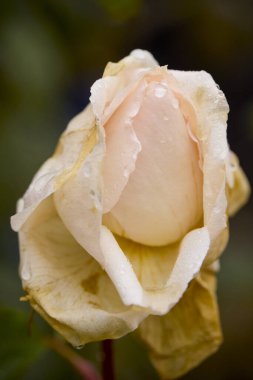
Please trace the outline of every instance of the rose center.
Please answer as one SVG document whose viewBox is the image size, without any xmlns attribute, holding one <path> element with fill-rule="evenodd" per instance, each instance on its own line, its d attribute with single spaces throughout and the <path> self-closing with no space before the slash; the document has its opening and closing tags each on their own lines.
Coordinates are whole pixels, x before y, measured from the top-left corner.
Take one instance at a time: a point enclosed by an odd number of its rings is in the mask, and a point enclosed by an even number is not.
<svg viewBox="0 0 253 380">
<path fill-rule="evenodd" d="M 191 137 L 186 123 L 179 106 L 178 100 L 166 84 L 160 84 L 156 82 L 150 82 L 146 88 L 139 112 L 133 121 L 133 127 L 142 147 L 137 159 L 135 169 L 130 176 L 128 182 L 123 191 L 118 202 L 104 218 L 104 222 L 113 232 L 143 244 L 154 246 L 164 245 L 175 242 L 196 226 L 202 215 L 202 193 L 203 181 L 202 174 L 199 164 L 199 156 L 197 144 Z"/>
</svg>

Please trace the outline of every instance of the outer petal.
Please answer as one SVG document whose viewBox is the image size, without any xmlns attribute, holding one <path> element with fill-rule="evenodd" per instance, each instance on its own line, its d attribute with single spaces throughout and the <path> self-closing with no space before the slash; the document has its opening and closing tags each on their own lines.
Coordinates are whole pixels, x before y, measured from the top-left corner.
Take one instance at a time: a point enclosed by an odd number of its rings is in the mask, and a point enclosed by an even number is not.
<svg viewBox="0 0 253 380">
<path fill-rule="evenodd" d="M 248 181 L 243 171 L 240 167 L 238 159 L 236 155 L 231 151 L 230 158 L 230 164 L 232 169 L 233 183 L 227 187 L 228 201 L 228 215 L 233 216 L 247 201 L 249 197 L 250 193 L 250 186 Z"/>
<path fill-rule="evenodd" d="M 223 232 L 227 227 L 227 219 L 226 212 L 227 208 L 226 187 L 226 168 L 229 155 L 229 151 L 227 143 L 226 130 L 227 115 L 229 110 L 224 94 L 220 91 L 210 75 L 205 72 L 193 72 L 171 71 L 177 82 L 174 86 L 175 91 L 179 91 L 179 97 L 182 109 L 186 118 L 190 119 L 191 125 L 195 134 L 199 141 L 200 149 L 202 155 L 204 183 L 203 201 L 204 213 L 204 225 L 206 225 L 210 234 L 212 245 L 206 260 L 207 264 L 217 259 L 221 252 L 214 247 L 222 246 L 219 242 L 221 235 L 224 242 L 224 236 Z M 194 121 L 193 114 L 197 115 Z M 191 107 L 193 107 L 193 113 Z"/>
<path fill-rule="evenodd" d="M 55 191 L 72 175 L 76 172 L 82 161 L 92 148 L 95 142 L 95 132 L 94 128 L 95 122 L 95 118 L 89 105 L 86 109 L 70 121 L 67 128 L 61 137 L 59 143 L 53 156 L 46 161 L 35 175 L 30 185 L 22 199 L 19 200 L 18 205 L 17 214 L 11 218 L 12 228 L 17 232 L 23 224 L 41 202 Z"/>
<path fill-rule="evenodd" d="M 180 302 L 172 309 L 170 313 L 162 317 L 154 316 L 148 317 L 139 327 L 138 332 L 142 340 L 148 346 L 151 360 L 153 364 L 159 373 L 162 379 L 174 379 L 179 377 L 191 369 L 196 366 L 208 356 L 216 351 L 222 340 L 219 317 L 215 293 L 215 275 L 211 272 L 206 271 L 193 280 Z"/>
<path fill-rule="evenodd" d="M 117 63 L 108 63 L 105 69 L 103 77 L 95 82 L 91 88 L 91 95 L 90 100 L 93 107 L 93 110 L 100 125 L 105 125 L 105 124 L 113 113 L 125 99 L 138 85 L 143 76 L 158 65 L 157 63 L 150 53 L 146 51 L 134 50 L 131 54 Z"/>
<path fill-rule="evenodd" d="M 79 244 L 94 258 L 98 261 L 108 274 L 115 286 L 123 302 L 127 305 L 135 305 L 146 309 L 155 314 L 164 314 L 175 305 L 183 294 L 191 280 L 198 272 L 208 251 L 210 242 L 209 235 L 206 226 L 189 232 L 177 246 L 175 264 L 172 269 L 169 265 L 165 270 L 166 282 L 162 288 L 155 290 L 144 287 L 132 265 L 131 261 L 127 256 L 129 241 L 123 249 L 117 242 L 114 236 L 106 227 L 102 226 L 102 185 L 101 181 L 102 166 L 105 148 L 103 128 L 97 122 L 97 142 L 94 148 L 80 166 L 78 171 L 55 192 L 54 199 L 57 210 L 63 222 Z M 158 254 L 157 256 L 158 267 L 154 268 L 155 276 L 159 277 L 159 268 L 161 262 Z M 149 274 L 145 274 L 145 283 L 152 282 Z M 145 256 L 146 268 L 151 262 Z M 136 256 L 140 245 L 136 244 Z M 167 255 L 171 253 L 170 247 L 168 247 Z M 154 256 L 157 252 L 154 248 L 153 252 Z"/>
<path fill-rule="evenodd" d="M 187 234 L 181 243 L 177 247 L 177 258 L 173 270 L 168 265 L 165 287 L 155 292 L 144 289 L 126 254 L 128 250 L 128 243 L 122 250 L 112 234 L 106 227 L 102 227 L 102 199 L 101 174 L 104 151 L 104 138 L 102 130 L 98 136 L 98 141 L 94 148 L 80 167 L 78 171 L 55 192 L 54 197 L 55 203 L 60 216 L 67 228 L 72 234 L 76 240 L 91 256 L 95 258 L 106 271 L 112 280 L 125 305 L 134 305 L 149 309 L 154 313 L 162 314 L 168 311 L 178 300 L 186 289 L 193 276 L 198 272 L 207 253 L 209 246 L 209 235 L 206 227 L 194 230 Z M 158 277 L 160 261 L 155 273 Z M 135 244 L 137 256 L 139 244 Z M 172 250 L 168 248 L 168 256 Z M 152 252 L 156 255 L 156 249 Z"/>
<path fill-rule="evenodd" d="M 70 342 L 76 346 L 82 345 L 88 342 L 109 338 L 117 338 L 133 330 L 146 315 L 144 312 L 136 311 L 123 305 L 110 279 L 93 258 L 78 245 L 66 229 L 57 214 L 51 196 L 44 200 L 21 229 L 20 234 L 21 259 L 20 272 L 24 288 L 28 294 L 27 298 L 35 309 L 58 331 Z"/>
</svg>

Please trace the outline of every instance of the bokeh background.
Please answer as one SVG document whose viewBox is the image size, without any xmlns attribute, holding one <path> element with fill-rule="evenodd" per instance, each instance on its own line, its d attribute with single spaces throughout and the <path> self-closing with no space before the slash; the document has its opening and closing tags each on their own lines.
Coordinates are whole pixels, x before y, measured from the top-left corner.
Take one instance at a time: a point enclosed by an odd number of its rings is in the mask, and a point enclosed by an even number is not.
<svg viewBox="0 0 253 380">
<path fill-rule="evenodd" d="M 180 0 L 176 1 L 146 0 L 41 0 L 34 1 L 2 0 L 0 7 L 0 101 L 0 153 L 1 157 L 0 186 L 0 240 L 0 379 L 50 380 L 79 378 L 70 365 L 60 356 L 41 343 L 41 335 L 52 334 L 51 330 L 37 315 L 34 320 L 32 337 L 27 332 L 30 315 L 29 305 L 20 302 L 19 297 L 23 295 L 18 275 L 18 252 L 17 237 L 9 228 L 9 216 L 15 212 L 15 203 L 25 190 L 38 167 L 52 152 L 59 136 L 69 120 L 88 103 L 90 85 L 100 76 L 107 61 L 118 61 L 136 47 L 150 50 L 161 64 L 167 64 L 171 68 L 185 70 L 205 70 L 211 73 L 226 95 L 230 106 L 228 135 L 231 147 L 239 156 L 242 165 L 252 184 L 253 178 L 253 2 L 245 0 Z M 224 335 L 224 343 L 218 352 L 182 379 L 253 380 L 253 257 L 252 252 L 253 234 L 252 225 L 253 205 L 252 200 L 231 222 L 231 240 L 221 260 L 218 294 Z M 133 337 L 129 336 L 115 342 L 116 370 L 118 380 L 137 379 L 158 379 L 148 360 L 145 350 Z M 91 359 L 99 366 L 101 358 L 98 344 L 91 344 L 79 352 L 83 356 Z"/>
</svg>

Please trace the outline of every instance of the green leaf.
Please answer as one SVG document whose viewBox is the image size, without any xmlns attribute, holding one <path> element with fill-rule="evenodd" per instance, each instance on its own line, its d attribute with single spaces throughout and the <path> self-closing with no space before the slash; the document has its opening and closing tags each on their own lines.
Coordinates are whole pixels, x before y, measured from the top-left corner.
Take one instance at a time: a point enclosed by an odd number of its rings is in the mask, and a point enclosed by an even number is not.
<svg viewBox="0 0 253 380">
<path fill-rule="evenodd" d="M 32 325 L 32 331 L 29 335 L 29 314 L 11 309 L 0 307 L 0 335 L 1 339 L 0 348 L 0 380 L 14 380 L 21 379 L 27 370 L 39 357 L 45 349 L 41 335 L 35 325 Z"/>
</svg>

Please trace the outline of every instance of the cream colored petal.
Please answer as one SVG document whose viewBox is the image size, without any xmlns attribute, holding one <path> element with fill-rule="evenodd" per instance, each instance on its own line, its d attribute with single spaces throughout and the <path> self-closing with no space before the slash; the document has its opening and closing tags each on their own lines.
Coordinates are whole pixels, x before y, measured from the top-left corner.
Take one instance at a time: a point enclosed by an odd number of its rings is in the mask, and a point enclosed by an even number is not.
<svg viewBox="0 0 253 380">
<path fill-rule="evenodd" d="M 130 57 L 131 57 L 141 62 L 141 65 L 144 67 L 155 67 L 158 65 L 159 65 L 151 53 L 145 50 L 139 49 L 135 49 L 130 53 Z"/>
<path fill-rule="evenodd" d="M 224 94 L 219 89 L 209 74 L 205 72 L 189 72 L 171 71 L 177 82 L 175 90 L 181 92 L 179 96 L 185 117 L 190 119 L 194 132 L 200 143 L 203 165 L 204 187 L 203 199 L 204 211 L 204 223 L 208 228 L 212 242 L 217 246 L 217 240 L 227 225 L 226 218 L 227 201 L 226 194 L 226 168 L 229 152 L 226 133 L 227 117 L 229 109 Z M 211 254 L 208 255 L 207 262 L 215 261 L 220 252 L 216 250 L 210 250 Z M 197 119 L 193 120 L 190 111 L 190 107 L 193 107 Z M 215 256 L 212 254 L 216 252 Z"/>
<path fill-rule="evenodd" d="M 75 172 L 54 194 L 54 201 L 58 212 L 66 227 L 75 238 L 77 242 L 103 265 L 103 257 L 100 248 L 100 232 L 102 220 L 102 168 L 105 151 L 105 138 L 103 129 L 96 125 L 96 141 L 91 150 Z"/>
<path fill-rule="evenodd" d="M 211 272 L 205 271 L 192 281 L 188 289 L 178 304 L 167 314 L 161 317 L 155 316 L 151 316 L 142 322 L 138 330 L 139 335 L 144 343 L 148 346 L 151 360 L 162 379 L 174 379 L 181 376 L 196 366 L 211 354 L 217 350 L 222 340 L 222 336 L 220 328 L 219 314 L 217 304 L 215 292 L 215 275 Z"/>
<path fill-rule="evenodd" d="M 121 195 L 119 201 L 111 211 L 114 217 L 123 229 L 125 237 L 143 244 L 155 246 L 167 245 L 181 239 L 187 232 L 196 227 L 202 216 L 202 188 L 203 184 L 202 173 L 199 167 L 197 145 L 189 135 L 186 124 L 178 105 L 178 101 L 171 91 L 166 82 L 167 74 L 162 77 L 163 81 L 157 81 L 155 77 L 145 76 L 149 82 L 143 94 L 143 98 L 139 112 L 133 120 L 133 127 L 142 147 L 136 162 L 136 167 Z M 120 234 L 118 230 L 112 232 Z"/>
<path fill-rule="evenodd" d="M 240 166 L 237 156 L 231 151 L 230 160 L 230 164 L 232 172 L 233 178 L 233 182 L 231 186 L 227 185 L 228 203 L 228 215 L 233 216 L 247 201 L 249 197 L 250 193 L 250 186 L 246 176 Z"/>
<path fill-rule="evenodd" d="M 92 129 L 94 126 L 94 116 L 91 108 L 89 105 L 86 109 L 70 121 L 67 128 L 61 137 L 56 150 L 52 157 L 45 162 L 34 177 L 29 187 L 23 197 L 18 204 L 17 214 L 11 218 L 12 227 L 16 232 L 20 229 L 22 225 L 44 198 L 46 198 L 60 187 L 70 176 L 74 174 L 80 163 L 89 152 L 95 140 L 95 135 Z"/>
<path fill-rule="evenodd" d="M 162 315 L 172 308 L 182 296 L 192 278 L 198 273 L 209 247 L 209 237 L 206 228 L 194 230 L 187 234 L 181 243 L 160 247 L 151 247 L 142 245 L 121 237 L 117 237 L 118 244 L 131 264 L 142 288 L 142 302 L 136 305 L 149 309 L 151 313 Z M 120 275 L 119 271 L 115 271 L 115 278 Z M 117 280 L 113 282 L 117 288 Z M 128 282 L 130 284 L 130 276 Z"/>
<path fill-rule="evenodd" d="M 51 196 L 40 204 L 33 214 L 23 226 L 20 232 L 20 250 L 21 254 L 20 273 L 25 291 L 28 293 L 28 299 L 32 305 L 53 327 L 75 346 L 79 346 L 91 341 L 95 341 L 110 338 L 117 338 L 135 329 L 141 320 L 146 316 L 145 312 L 137 311 L 125 306 L 121 301 L 109 277 L 92 257 L 78 245 L 62 223 L 56 212 Z"/>
<path fill-rule="evenodd" d="M 138 86 L 139 82 L 145 74 L 149 72 L 159 65 L 157 63 L 154 59 L 151 54 L 146 51 L 139 50 L 135 50 L 128 56 L 116 63 L 109 62 L 106 67 L 102 78 L 96 81 L 91 88 L 91 92 L 90 101 L 92 105 L 94 113 L 100 125 L 105 125 L 109 118 L 131 92 Z"/>
<path fill-rule="evenodd" d="M 167 312 L 178 300 L 186 289 L 189 282 L 199 270 L 209 248 L 209 236 L 206 228 L 195 230 L 186 235 L 182 242 L 178 247 L 177 258 L 173 271 L 169 267 L 165 287 L 154 292 L 143 289 L 142 285 L 138 279 L 129 259 L 125 256 L 127 249 L 121 249 L 114 237 L 108 229 L 101 227 L 102 211 L 102 197 L 101 174 L 104 150 L 104 139 L 102 131 L 99 140 L 94 148 L 80 167 L 76 174 L 63 184 L 54 195 L 55 204 L 58 212 L 65 225 L 80 245 L 101 264 L 112 280 L 125 305 L 134 305 L 148 309 L 152 312 L 160 314 Z M 147 277 L 146 282 L 150 281 Z"/>
<path fill-rule="evenodd" d="M 137 157 L 141 149 L 141 145 L 133 128 L 133 120 L 139 111 L 145 85 L 144 81 L 133 94 L 129 95 L 114 113 L 103 128 L 105 128 L 106 144 L 106 152 L 103 164 L 103 181 L 104 185 L 103 204 L 103 213 L 110 211 L 113 206 L 117 203 L 122 192 L 128 181 L 130 175 L 134 170 Z"/>
</svg>

